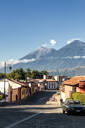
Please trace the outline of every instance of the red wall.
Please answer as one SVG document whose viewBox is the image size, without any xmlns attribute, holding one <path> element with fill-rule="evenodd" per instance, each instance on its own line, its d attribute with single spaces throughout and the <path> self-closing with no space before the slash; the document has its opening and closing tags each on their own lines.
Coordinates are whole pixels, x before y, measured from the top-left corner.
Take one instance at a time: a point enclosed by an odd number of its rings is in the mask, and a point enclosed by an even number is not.
<svg viewBox="0 0 85 128">
<path fill-rule="evenodd" d="M 80 81 L 79 86 L 81 88 L 85 86 L 85 81 Z"/>
<path fill-rule="evenodd" d="M 72 90 L 72 86 L 69 86 L 65 85 L 65 98 L 70 98 L 71 96 Z M 85 94 L 85 88 L 76 87 L 76 92 L 80 92 Z M 82 83 L 81 84 L 82 86 Z M 84 84 L 84 83 L 83 82 L 83 84 Z"/>
<path fill-rule="evenodd" d="M 84 89 L 77 87 L 76 90 L 76 92 L 80 92 L 85 94 L 85 89 Z"/>
</svg>

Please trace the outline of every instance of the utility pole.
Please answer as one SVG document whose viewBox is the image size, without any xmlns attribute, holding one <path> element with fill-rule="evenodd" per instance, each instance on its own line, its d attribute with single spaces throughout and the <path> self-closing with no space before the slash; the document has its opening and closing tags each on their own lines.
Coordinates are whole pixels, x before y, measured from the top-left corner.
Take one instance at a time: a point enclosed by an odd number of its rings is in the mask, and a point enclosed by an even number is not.
<svg viewBox="0 0 85 128">
<path fill-rule="evenodd" d="M 6 62 L 4 62 L 4 98 L 6 103 L 6 72 L 7 66 L 8 66 Z M 9 70 L 12 70 L 11 64 L 9 67 Z"/>
<path fill-rule="evenodd" d="M 6 92 L 5 88 L 6 80 L 5 82 L 6 78 L 6 61 L 4 64 L 4 97 L 6 102 L 5 90 Z"/>
</svg>

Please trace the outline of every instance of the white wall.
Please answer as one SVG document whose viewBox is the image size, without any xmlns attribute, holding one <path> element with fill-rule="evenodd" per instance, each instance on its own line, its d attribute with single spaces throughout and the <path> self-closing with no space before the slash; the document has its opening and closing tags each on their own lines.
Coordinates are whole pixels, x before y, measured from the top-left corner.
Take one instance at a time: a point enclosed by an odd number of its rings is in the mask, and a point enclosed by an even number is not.
<svg viewBox="0 0 85 128">
<path fill-rule="evenodd" d="M 47 77 L 46 75 L 43 75 L 43 76 L 44 81 Z"/>
<path fill-rule="evenodd" d="M 18 84 L 9 80 L 9 85 L 14 89 L 21 87 L 22 86 Z"/>
<path fill-rule="evenodd" d="M 64 103 L 66 99 L 65 97 L 65 93 L 63 92 L 61 92 L 61 98 L 63 101 Z"/>
<path fill-rule="evenodd" d="M 3 94 L 4 92 L 4 81 L 1 81 L 0 84 L 0 90 Z M 8 95 L 8 89 L 9 85 L 7 81 L 5 83 L 5 94 Z"/>
<path fill-rule="evenodd" d="M 47 85 L 48 89 L 57 89 L 58 86 L 57 82 L 47 82 Z"/>
<path fill-rule="evenodd" d="M 9 84 L 13 89 L 18 88 L 22 86 L 18 84 L 9 80 L 6 80 L 5 83 L 5 94 L 8 95 L 8 92 Z M 0 90 L 3 94 L 4 92 L 4 81 L 0 81 Z"/>
<path fill-rule="evenodd" d="M 59 76 L 54 76 L 54 79 L 57 81 L 59 81 Z"/>
</svg>

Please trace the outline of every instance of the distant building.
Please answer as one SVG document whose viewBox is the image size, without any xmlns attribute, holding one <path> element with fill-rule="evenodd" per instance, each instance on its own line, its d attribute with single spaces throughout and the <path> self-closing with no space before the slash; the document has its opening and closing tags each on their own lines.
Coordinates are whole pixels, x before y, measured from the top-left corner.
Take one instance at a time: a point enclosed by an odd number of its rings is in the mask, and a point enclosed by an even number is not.
<svg viewBox="0 0 85 128">
<path fill-rule="evenodd" d="M 45 88 L 48 89 L 57 89 L 58 87 L 58 81 L 51 79 L 46 79 L 46 83 Z"/>
<path fill-rule="evenodd" d="M 38 92 L 39 91 L 38 82 L 36 79 L 30 79 L 30 82 L 29 80 L 28 84 L 31 90 L 31 95 L 32 95 Z"/>
<path fill-rule="evenodd" d="M 59 82 L 60 85 L 63 81 L 64 81 L 68 79 L 70 79 L 66 76 L 54 76 L 54 79 Z"/>
<path fill-rule="evenodd" d="M 43 79 L 52 79 L 53 76 L 49 75 L 43 75 Z"/>
<path fill-rule="evenodd" d="M 39 79 L 38 86 L 40 89 L 41 90 L 46 90 L 46 89 L 50 90 L 54 89 L 53 90 L 58 88 L 58 82 L 56 80 L 50 79 Z"/>
</svg>

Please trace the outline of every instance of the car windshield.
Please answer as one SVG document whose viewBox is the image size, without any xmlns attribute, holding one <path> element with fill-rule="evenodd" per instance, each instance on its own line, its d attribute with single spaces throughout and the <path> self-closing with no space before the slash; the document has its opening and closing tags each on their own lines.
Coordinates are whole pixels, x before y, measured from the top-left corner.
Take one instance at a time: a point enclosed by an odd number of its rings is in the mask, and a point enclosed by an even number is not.
<svg viewBox="0 0 85 128">
<path fill-rule="evenodd" d="M 69 104 L 75 104 L 76 105 L 81 104 L 80 101 L 69 101 Z"/>
</svg>

